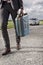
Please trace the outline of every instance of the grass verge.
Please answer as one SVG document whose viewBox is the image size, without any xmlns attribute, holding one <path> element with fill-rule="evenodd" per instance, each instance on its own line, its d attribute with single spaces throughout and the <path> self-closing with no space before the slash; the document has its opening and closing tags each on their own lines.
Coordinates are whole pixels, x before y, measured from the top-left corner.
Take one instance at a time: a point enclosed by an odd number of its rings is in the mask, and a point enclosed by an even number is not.
<svg viewBox="0 0 43 65">
<path fill-rule="evenodd" d="M 43 20 L 42 21 L 41 19 L 40 24 L 43 25 Z"/>
<path fill-rule="evenodd" d="M 8 23 L 7 28 L 8 26 L 8 30 L 10 28 L 14 28 L 14 26 L 13 21 L 9 20 Z"/>
<path fill-rule="evenodd" d="M 14 25 L 12 20 L 9 20 L 8 22 L 8 26 L 7 24 L 8 29 L 13 28 L 14 28 Z M 42 22 L 41 20 L 39 24 L 42 25 L 43 25 L 43 19 Z M 1 30 L 1 26 L 0 24 L 0 28 Z"/>
</svg>

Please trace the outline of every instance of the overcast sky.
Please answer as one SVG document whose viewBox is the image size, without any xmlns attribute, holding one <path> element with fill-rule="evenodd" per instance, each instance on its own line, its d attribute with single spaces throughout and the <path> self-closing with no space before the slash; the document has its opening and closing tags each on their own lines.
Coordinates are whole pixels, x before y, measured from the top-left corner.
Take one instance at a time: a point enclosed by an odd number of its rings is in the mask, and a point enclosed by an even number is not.
<svg viewBox="0 0 43 65">
<path fill-rule="evenodd" d="M 24 8 L 26 11 L 26 13 L 27 11 L 30 16 L 31 17 L 35 17 L 43 19 L 43 0 L 23 0 L 24 6 Z"/>
<path fill-rule="evenodd" d="M 31 17 L 37 17 L 35 18 L 43 19 L 43 0 L 23 0 L 24 6 L 25 11 L 28 12 L 30 18 Z"/>
</svg>

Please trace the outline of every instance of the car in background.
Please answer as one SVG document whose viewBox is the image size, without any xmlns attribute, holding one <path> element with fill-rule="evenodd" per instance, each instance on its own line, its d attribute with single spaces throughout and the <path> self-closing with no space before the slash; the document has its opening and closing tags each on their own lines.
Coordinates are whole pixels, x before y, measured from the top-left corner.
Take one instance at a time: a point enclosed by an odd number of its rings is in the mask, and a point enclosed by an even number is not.
<svg viewBox="0 0 43 65">
<path fill-rule="evenodd" d="M 39 20 L 36 18 L 30 18 L 29 20 L 29 24 L 32 25 L 39 25 Z"/>
</svg>

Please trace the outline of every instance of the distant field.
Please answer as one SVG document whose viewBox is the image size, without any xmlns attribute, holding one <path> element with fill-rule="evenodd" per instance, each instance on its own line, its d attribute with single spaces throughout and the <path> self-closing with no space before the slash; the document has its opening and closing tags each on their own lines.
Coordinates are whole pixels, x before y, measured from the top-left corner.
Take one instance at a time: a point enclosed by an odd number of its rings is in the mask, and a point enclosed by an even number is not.
<svg viewBox="0 0 43 65">
<path fill-rule="evenodd" d="M 41 19 L 40 24 L 43 24 L 43 20 L 42 21 Z"/>
<path fill-rule="evenodd" d="M 10 29 L 10 28 L 14 28 L 14 26 L 13 21 L 9 20 L 8 23 L 7 28 Z M 1 23 L 0 25 L 0 30 L 1 28 Z"/>
<path fill-rule="evenodd" d="M 13 21 L 9 21 L 8 24 L 8 28 L 13 28 L 14 26 Z M 39 21 L 41 22 L 38 24 L 43 25 L 43 21 Z"/>
<path fill-rule="evenodd" d="M 7 25 L 8 29 L 13 28 L 14 28 L 14 26 L 13 21 L 9 20 L 8 23 L 8 27 Z M 43 25 L 43 19 L 42 22 L 41 20 L 39 24 L 42 25 Z M 1 30 L 1 26 L 0 24 L 0 28 Z"/>
<path fill-rule="evenodd" d="M 8 27 L 7 25 L 8 28 L 13 28 L 14 26 L 13 21 L 10 20 L 8 23 Z"/>
</svg>

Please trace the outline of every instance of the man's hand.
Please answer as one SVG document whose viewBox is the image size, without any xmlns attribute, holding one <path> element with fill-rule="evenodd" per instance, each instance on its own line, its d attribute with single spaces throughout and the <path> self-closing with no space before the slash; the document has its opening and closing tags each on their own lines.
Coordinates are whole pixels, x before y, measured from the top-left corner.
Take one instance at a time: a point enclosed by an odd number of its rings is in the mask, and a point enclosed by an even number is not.
<svg viewBox="0 0 43 65">
<path fill-rule="evenodd" d="M 19 9 L 17 13 L 18 13 L 18 17 L 22 17 L 23 15 L 23 9 Z"/>
<path fill-rule="evenodd" d="M 23 15 L 23 10 L 22 8 L 20 14 Z"/>
</svg>

